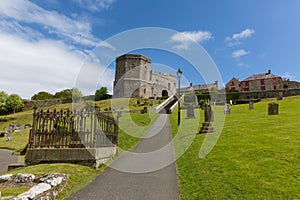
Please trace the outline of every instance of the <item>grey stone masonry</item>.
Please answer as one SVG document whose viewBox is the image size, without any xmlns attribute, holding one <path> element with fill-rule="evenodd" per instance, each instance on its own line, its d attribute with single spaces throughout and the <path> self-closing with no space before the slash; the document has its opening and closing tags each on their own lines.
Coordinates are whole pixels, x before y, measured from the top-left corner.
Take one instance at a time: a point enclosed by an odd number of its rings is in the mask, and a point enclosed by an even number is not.
<svg viewBox="0 0 300 200">
<path fill-rule="evenodd" d="M 116 66 L 115 79 L 114 84 L 113 97 L 117 98 L 121 98 L 125 97 L 128 98 L 132 97 L 139 98 L 153 98 L 165 96 L 170 96 L 176 94 L 176 76 L 159 72 L 152 71 L 150 67 L 151 63 L 151 59 L 139 54 L 126 54 L 116 58 Z"/>
<path fill-rule="evenodd" d="M 214 130 L 211 123 L 213 120 L 213 113 L 210 105 L 205 105 L 204 110 L 204 115 L 205 121 L 203 124 L 202 122 L 202 126 L 199 132 L 199 134 L 206 133 L 210 133 L 214 132 Z"/>
<path fill-rule="evenodd" d="M 194 113 L 194 106 L 189 104 L 188 106 L 187 104 L 187 119 L 194 118 L 195 118 Z"/>
<path fill-rule="evenodd" d="M 253 110 L 254 108 L 254 103 L 255 102 L 251 101 L 249 103 L 249 110 Z"/>
<path fill-rule="evenodd" d="M 273 102 L 271 103 L 269 103 L 268 106 L 268 115 L 278 115 L 278 104 Z"/>
</svg>

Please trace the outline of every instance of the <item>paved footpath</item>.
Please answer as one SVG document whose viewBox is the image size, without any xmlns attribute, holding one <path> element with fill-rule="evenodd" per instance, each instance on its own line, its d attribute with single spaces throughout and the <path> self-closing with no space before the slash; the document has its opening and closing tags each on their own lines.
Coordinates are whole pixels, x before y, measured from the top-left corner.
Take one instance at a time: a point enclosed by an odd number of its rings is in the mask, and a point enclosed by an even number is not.
<svg viewBox="0 0 300 200">
<path fill-rule="evenodd" d="M 18 155 L 13 155 L 12 152 L 5 150 L 0 150 L 0 175 L 7 172 L 8 166 L 9 164 L 16 163 L 18 159 Z"/>
<path fill-rule="evenodd" d="M 83 189 L 74 194 L 67 199 L 72 200 L 76 200 L 87 199 L 92 200 L 105 199 L 116 200 L 138 200 L 145 199 L 174 200 L 179 199 L 179 195 L 175 161 L 173 163 L 173 148 L 171 132 L 169 120 L 167 114 L 161 114 L 154 124 L 148 129 L 144 139 L 142 139 L 132 153 L 128 153 L 122 156 L 115 161 L 100 174 L 93 182 Z"/>
</svg>

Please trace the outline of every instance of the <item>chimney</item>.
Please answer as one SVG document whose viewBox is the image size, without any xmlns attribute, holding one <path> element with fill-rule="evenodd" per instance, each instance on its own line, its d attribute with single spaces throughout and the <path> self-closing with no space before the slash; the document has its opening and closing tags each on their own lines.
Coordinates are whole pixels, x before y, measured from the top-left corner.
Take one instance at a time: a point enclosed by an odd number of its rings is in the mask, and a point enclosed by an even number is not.
<svg viewBox="0 0 300 200">
<path fill-rule="evenodd" d="M 193 85 L 193 83 L 190 83 L 190 87 L 194 86 Z"/>
<path fill-rule="evenodd" d="M 271 74 L 271 70 L 269 68 L 268 73 L 269 74 Z"/>
<path fill-rule="evenodd" d="M 216 82 L 214 83 L 217 89 L 218 89 L 218 81 L 214 81 Z"/>
</svg>

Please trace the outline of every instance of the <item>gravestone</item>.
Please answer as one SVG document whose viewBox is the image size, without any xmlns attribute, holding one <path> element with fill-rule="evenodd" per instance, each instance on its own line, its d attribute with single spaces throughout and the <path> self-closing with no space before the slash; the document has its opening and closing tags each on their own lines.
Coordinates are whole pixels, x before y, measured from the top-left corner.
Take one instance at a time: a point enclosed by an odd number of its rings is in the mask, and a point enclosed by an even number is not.
<svg viewBox="0 0 300 200">
<path fill-rule="evenodd" d="M 153 99 L 150 103 L 150 106 L 154 106 L 154 101 Z"/>
<path fill-rule="evenodd" d="M 4 132 L 7 138 L 7 141 L 11 141 L 12 139 L 11 133 L 12 131 L 7 129 L 5 126 L 4 131 Z"/>
<path fill-rule="evenodd" d="M 254 108 L 254 102 L 251 100 L 249 103 L 249 110 L 253 110 Z"/>
<path fill-rule="evenodd" d="M 205 121 L 206 122 L 202 123 L 202 126 L 199 132 L 199 134 L 206 133 L 210 133 L 214 132 L 213 128 L 211 123 L 213 119 L 213 113 L 211 109 L 211 106 L 209 105 L 205 105 L 204 110 L 204 117 Z"/>
<path fill-rule="evenodd" d="M 224 113 L 225 115 L 230 114 L 230 104 L 226 103 L 224 106 Z"/>
<path fill-rule="evenodd" d="M 187 118 L 186 116 L 187 119 L 194 118 L 195 118 L 194 113 L 194 107 L 193 106 L 189 104 L 188 106 L 187 104 Z"/>
<path fill-rule="evenodd" d="M 278 104 L 273 102 L 271 103 L 269 103 L 268 106 L 268 115 L 278 115 Z"/>
<path fill-rule="evenodd" d="M 147 113 L 147 107 L 145 107 L 141 110 L 141 114 L 143 114 Z"/>
<path fill-rule="evenodd" d="M 279 92 L 278 95 L 277 100 L 282 100 L 283 98 L 283 92 Z"/>
</svg>

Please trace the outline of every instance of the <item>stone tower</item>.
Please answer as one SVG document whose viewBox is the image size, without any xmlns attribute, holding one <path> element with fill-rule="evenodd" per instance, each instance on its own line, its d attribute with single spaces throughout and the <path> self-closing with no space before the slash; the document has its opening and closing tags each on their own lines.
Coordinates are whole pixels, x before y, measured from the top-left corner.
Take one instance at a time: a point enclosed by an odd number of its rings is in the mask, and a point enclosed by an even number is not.
<svg viewBox="0 0 300 200">
<path fill-rule="evenodd" d="M 173 95 L 176 93 L 176 76 L 169 74 L 158 72 L 153 71 L 150 69 L 151 59 L 148 58 L 142 55 L 134 54 L 126 54 L 116 58 L 116 66 L 114 86 L 113 95 L 114 98 L 132 98 L 148 98 L 165 97 Z"/>
<path fill-rule="evenodd" d="M 151 96 L 150 69 L 151 59 L 148 58 L 142 55 L 132 54 L 126 54 L 116 58 L 116 68 L 114 86 L 114 97 L 124 97 L 128 98 L 132 97 L 139 98 L 148 98 Z"/>
</svg>

